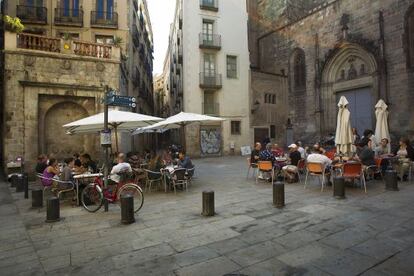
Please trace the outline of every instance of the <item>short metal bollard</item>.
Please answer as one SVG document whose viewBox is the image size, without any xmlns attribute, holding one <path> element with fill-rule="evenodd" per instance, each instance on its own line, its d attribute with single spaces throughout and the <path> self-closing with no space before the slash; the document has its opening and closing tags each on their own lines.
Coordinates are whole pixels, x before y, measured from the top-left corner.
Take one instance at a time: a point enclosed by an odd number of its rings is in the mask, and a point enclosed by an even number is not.
<svg viewBox="0 0 414 276">
<path fill-rule="evenodd" d="M 24 178 L 23 174 L 19 174 L 17 178 L 16 189 L 16 193 L 19 193 L 24 191 Z"/>
<path fill-rule="evenodd" d="M 47 201 L 47 213 L 46 222 L 48 223 L 52 222 L 56 222 L 60 220 L 60 205 L 59 198 L 55 197 L 49 197 Z"/>
<path fill-rule="evenodd" d="M 29 195 L 28 197 L 29 189 L 29 182 L 28 173 L 24 173 L 23 175 L 24 189 L 24 198 L 27 199 L 28 199 Z"/>
<path fill-rule="evenodd" d="M 333 196 L 338 199 L 345 199 L 345 179 L 342 177 L 335 177 L 333 180 Z"/>
<path fill-rule="evenodd" d="M 10 180 L 11 184 L 11 187 L 16 187 L 17 185 L 18 180 L 18 176 L 17 174 L 13 174 L 12 176 L 11 174 L 11 182 Z"/>
<path fill-rule="evenodd" d="M 215 212 L 214 191 L 203 191 L 202 194 L 202 215 L 205 216 L 214 216 Z"/>
<path fill-rule="evenodd" d="M 392 169 L 388 169 L 385 173 L 384 180 L 385 178 L 385 189 L 389 191 L 398 191 L 398 175 L 396 171 Z"/>
<path fill-rule="evenodd" d="M 43 206 L 43 190 L 41 189 L 35 189 L 37 190 L 32 190 L 32 207 L 35 208 L 42 208 Z"/>
<path fill-rule="evenodd" d="M 284 188 L 285 186 L 283 182 L 277 182 L 273 183 L 273 205 L 277 208 L 283 208 L 285 205 L 285 190 Z"/>
<path fill-rule="evenodd" d="M 134 200 L 133 196 L 128 194 L 129 195 L 125 195 L 121 196 L 121 223 L 124 224 L 130 224 L 135 222 L 134 211 Z"/>
</svg>

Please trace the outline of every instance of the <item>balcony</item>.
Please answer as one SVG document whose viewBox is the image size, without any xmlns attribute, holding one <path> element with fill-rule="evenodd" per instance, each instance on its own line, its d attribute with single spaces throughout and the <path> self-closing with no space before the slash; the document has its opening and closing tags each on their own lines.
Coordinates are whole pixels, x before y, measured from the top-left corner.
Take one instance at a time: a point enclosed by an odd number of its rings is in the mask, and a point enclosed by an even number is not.
<svg viewBox="0 0 414 276">
<path fill-rule="evenodd" d="M 133 77 L 132 82 L 134 86 L 135 87 L 139 87 L 141 80 L 140 73 L 138 67 L 136 67 L 134 73 Z"/>
<path fill-rule="evenodd" d="M 37 24 L 47 24 L 47 8 L 44 7 L 30 6 L 17 5 L 16 16 L 21 19 L 22 23 Z"/>
<path fill-rule="evenodd" d="M 182 46 L 179 46 L 178 49 L 178 62 L 179 64 L 183 64 L 183 50 Z"/>
<path fill-rule="evenodd" d="M 202 49 L 211 49 L 220 50 L 221 48 L 221 35 L 213 34 L 200 33 L 199 36 L 199 48 Z"/>
<path fill-rule="evenodd" d="M 213 72 L 202 72 L 199 74 L 200 82 L 199 87 L 205 89 L 220 89 L 222 86 L 222 78 L 221 74 L 216 74 Z"/>
<path fill-rule="evenodd" d="M 133 3 L 135 11 L 138 11 L 138 0 L 133 0 Z"/>
<path fill-rule="evenodd" d="M 65 26 L 75 26 L 82 27 L 83 25 L 83 14 L 84 16 L 83 10 L 79 9 L 65 9 L 55 8 L 54 24 L 56 25 Z"/>
<path fill-rule="evenodd" d="M 18 49 L 33 50 L 53 53 L 91 57 L 95 58 L 120 60 L 120 49 L 107 44 L 101 44 L 86 42 L 75 40 L 64 40 L 59 38 L 35 35 L 25 33 L 17 34 L 9 32 L 4 32 L 6 44 L 4 50 L 14 50 Z"/>
<path fill-rule="evenodd" d="M 176 74 L 179 74 L 177 75 L 181 74 L 181 66 L 182 65 L 178 64 L 174 66 L 176 67 L 175 68 Z"/>
<path fill-rule="evenodd" d="M 182 29 L 182 25 L 183 21 L 182 11 L 180 11 L 179 16 L 179 29 L 181 30 Z"/>
<path fill-rule="evenodd" d="M 215 116 L 219 116 L 219 103 L 202 103 L 202 114 L 207 115 Z"/>
<path fill-rule="evenodd" d="M 91 11 L 91 27 L 100 28 L 104 28 L 117 29 L 118 27 L 118 13 L 114 12 L 98 11 Z"/>
<path fill-rule="evenodd" d="M 139 32 L 136 26 L 133 26 L 132 29 L 132 39 L 133 43 L 137 49 L 138 48 L 140 47 L 139 35 Z"/>
<path fill-rule="evenodd" d="M 206 10 L 213 11 L 217 12 L 218 10 L 218 0 L 200 0 L 200 9 Z"/>
</svg>

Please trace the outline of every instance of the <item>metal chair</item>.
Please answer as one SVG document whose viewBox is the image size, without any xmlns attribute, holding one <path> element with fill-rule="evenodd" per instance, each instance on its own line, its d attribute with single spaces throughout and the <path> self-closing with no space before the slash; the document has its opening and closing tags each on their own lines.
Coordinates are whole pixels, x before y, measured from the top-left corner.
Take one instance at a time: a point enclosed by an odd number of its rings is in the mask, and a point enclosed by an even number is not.
<svg viewBox="0 0 414 276">
<path fill-rule="evenodd" d="M 188 181 L 188 185 L 190 185 L 193 179 L 195 170 L 195 167 L 194 167 L 190 169 L 187 169 L 187 175 Z"/>
<path fill-rule="evenodd" d="M 162 183 L 163 177 L 162 173 L 161 172 L 157 172 L 145 169 L 144 169 L 146 176 L 146 188 L 150 193 L 151 191 L 152 184 L 157 182 L 160 184 Z"/>
<path fill-rule="evenodd" d="M 257 171 L 258 171 L 256 174 L 256 184 L 258 183 L 258 179 L 259 173 L 258 172 L 262 172 L 270 173 L 271 175 L 272 182 L 273 184 L 274 176 L 274 169 L 273 165 L 271 161 L 259 161 L 257 164 Z"/>
<path fill-rule="evenodd" d="M 297 166 L 298 168 L 298 172 L 301 173 L 305 173 L 306 171 L 306 161 L 305 159 L 301 159 L 301 161 L 300 159 Z M 299 178 L 300 181 L 300 176 L 298 176 Z"/>
<path fill-rule="evenodd" d="M 306 165 L 306 174 L 304 188 L 306 189 L 308 177 L 309 175 L 318 177 L 319 182 L 321 182 L 321 192 L 323 192 L 325 180 L 325 166 L 323 163 L 309 162 Z"/>
<path fill-rule="evenodd" d="M 342 176 L 345 178 L 349 179 L 354 179 L 358 178 L 359 179 L 361 184 L 364 186 L 365 192 L 366 194 L 367 190 L 366 187 L 366 183 L 362 164 L 358 162 L 346 162 L 343 167 L 343 171 Z"/>
<path fill-rule="evenodd" d="M 37 174 L 37 176 L 40 180 L 41 183 L 43 187 L 43 193 L 45 194 L 47 190 L 49 190 L 55 195 L 59 198 L 62 193 L 73 191 L 76 198 L 77 194 L 76 196 L 75 184 L 71 181 L 62 181 L 58 179 L 45 177 L 41 174 Z M 60 189 L 58 185 L 65 185 L 70 187 L 68 188 L 64 188 Z M 56 183 L 58 187 L 55 187 L 57 186 L 53 184 Z"/>
<path fill-rule="evenodd" d="M 246 179 L 248 179 L 250 173 L 250 169 L 254 170 L 253 171 L 253 176 L 257 175 L 257 167 L 258 167 L 257 163 L 251 163 L 251 158 L 247 158 L 248 167 L 247 176 L 246 174 Z"/>
<path fill-rule="evenodd" d="M 172 178 L 172 183 L 174 190 L 175 195 L 176 193 L 176 186 L 182 186 L 184 189 L 184 186 L 187 193 L 188 180 L 187 171 L 185 168 L 180 168 L 174 170 L 171 175 L 172 175 L 171 180 Z"/>
</svg>

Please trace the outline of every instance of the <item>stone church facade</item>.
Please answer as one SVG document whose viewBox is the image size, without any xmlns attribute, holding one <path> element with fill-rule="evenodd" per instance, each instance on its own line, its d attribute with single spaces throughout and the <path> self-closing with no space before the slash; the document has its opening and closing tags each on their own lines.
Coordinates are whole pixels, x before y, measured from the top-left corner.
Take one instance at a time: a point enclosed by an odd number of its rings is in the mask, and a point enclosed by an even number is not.
<svg viewBox="0 0 414 276">
<path fill-rule="evenodd" d="M 262 86 L 269 81 L 285 84 L 273 86 L 277 97 L 275 103 L 276 117 L 273 121 L 278 134 L 273 137 L 277 142 L 285 144 L 297 138 L 311 144 L 324 136 L 335 132 L 337 109 L 337 102 L 340 96 L 345 96 L 349 100 L 353 125 L 360 133 L 367 128 L 375 129 L 374 106 L 379 99 L 383 99 L 389 106 L 389 121 L 391 134 L 395 142 L 397 137 L 406 136 L 414 138 L 414 113 L 411 106 L 414 101 L 414 0 L 321 0 L 309 1 L 303 0 L 293 1 L 249 0 L 249 42 L 252 71 L 252 94 L 254 104 L 256 99 L 266 102 Z M 256 117 L 265 112 L 262 103 L 256 112 Z M 286 139 L 290 128 L 293 132 L 290 139 Z M 271 76 L 264 82 L 263 75 Z"/>
</svg>

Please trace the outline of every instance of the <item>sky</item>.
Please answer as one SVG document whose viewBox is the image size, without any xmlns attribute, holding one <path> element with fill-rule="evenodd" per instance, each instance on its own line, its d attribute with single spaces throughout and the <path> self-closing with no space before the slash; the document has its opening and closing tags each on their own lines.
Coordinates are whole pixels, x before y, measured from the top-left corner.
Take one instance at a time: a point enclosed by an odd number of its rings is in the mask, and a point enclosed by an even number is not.
<svg viewBox="0 0 414 276">
<path fill-rule="evenodd" d="M 168 45 L 169 29 L 174 17 L 175 6 L 176 0 L 147 0 L 147 3 L 151 21 L 153 33 L 154 47 L 154 65 L 153 74 L 158 74 L 162 73 L 163 68 L 163 64 Z"/>
</svg>

